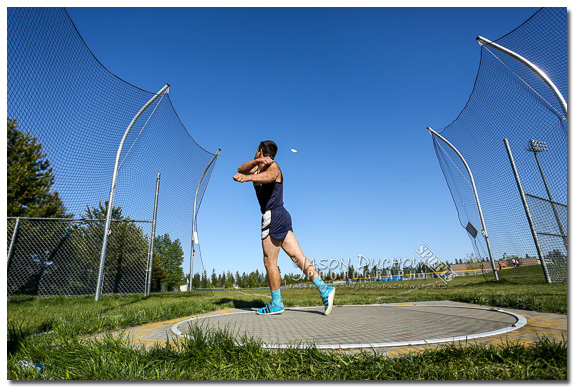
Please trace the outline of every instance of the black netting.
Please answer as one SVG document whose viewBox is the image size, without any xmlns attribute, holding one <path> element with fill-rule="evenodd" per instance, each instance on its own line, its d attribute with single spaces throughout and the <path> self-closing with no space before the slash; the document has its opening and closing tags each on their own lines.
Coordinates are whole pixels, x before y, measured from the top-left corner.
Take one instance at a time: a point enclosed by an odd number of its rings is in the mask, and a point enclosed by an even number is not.
<svg viewBox="0 0 575 388">
<path fill-rule="evenodd" d="M 434 137 L 434 144 L 435 150 L 453 199 L 455 203 L 461 225 L 465 228 L 473 246 L 476 256 L 483 264 L 484 271 L 492 271 L 492 265 L 490 259 L 489 252 L 484 238 L 481 232 L 483 230 L 473 193 L 472 178 L 469 174 L 465 165 L 453 149 L 439 139 Z"/>
<path fill-rule="evenodd" d="M 15 119 L 19 130 L 36 135 L 54 171 L 55 182 L 51 190 L 59 193 L 69 217 L 87 217 L 86 208 L 94 209 L 109 199 L 117 151 L 126 130 L 138 111 L 157 93 L 143 90 L 124 81 L 110 72 L 98 61 L 85 44 L 65 10 L 61 8 L 8 8 L 8 119 Z M 172 241 L 179 239 L 185 253 L 184 268 L 189 268 L 194 197 L 201 177 L 214 155 L 198 145 L 181 122 L 172 105 L 169 95 L 165 92 L 156 98 L 135 123 L 126 139 L 121 152 L 114 206 L 121 208 L 123 217 L 135 220 L 151 220 L 153 215 L 157 173 L 162 173 L 158 209 L 156 235 L 169 234 Z M 215 163 L 212 163 L 200 185 L 196 211 L 200 205 Z"/>
<path fill-rule="evenodd" d="M 567 121 L 561 105 L 548 86 L 523 64 L 489 45 L 482 45 L 479 69 L 473 91 L 464 109 L 452 123 L 438 132 L 463 155 L 474 177 L 493 254 L 494 260 L 502 260 L 505 254 L 523 259 L 537 258 L 537 252 L 525 211 L 503 140 L 508 139 L 525 193 L 549 200 L 549 195 L 545 186 L 546 180 L 553 201 L 567 205 Z M 545 9 L 538 12 L 524 24 L 496 42 L 517 53 L 543 69 L 566 97 L 567 74 L 566 67 L 566 8 Z M 486 242 L 481 233 L 481 226 L 469 175 L 460 159 L 444 141 L 434 136 L 434 147 L 458 211 L 461 224 L 465 228 L 469 221 L 480 233 L 473 239 L 478 257 L 484 258 L 487 252 Z M 531 139 L 546 143 L 546 150 L 537 153 L 541 170 L 533 153 L 528 151 Z M 552 211 L 536 221 L 540 223 L 548 223 L 555 218 Z"/>
<path fill-rule="evenodd" d="M 559 90 L 566 102 L 568 98 L 567 87 L 568 83 L 567 76 L 567 8 L 543 8 L 524 23 L 510 33 L 496 40 L 496 43 L 520 54 L 545 72 L 545 73 Z M 503 61 L 514 68 L 517 73 L 534 80 L 532 73 L 522 66 L 517 66 L 516 62 L 505 56 L 500 56 Z M 537 88 L 554 106 L 560 112 L 562 111 L 558 101 L 547 87 Z M 532 80 L 529 84 L 534 85 Z"/>
</svg>

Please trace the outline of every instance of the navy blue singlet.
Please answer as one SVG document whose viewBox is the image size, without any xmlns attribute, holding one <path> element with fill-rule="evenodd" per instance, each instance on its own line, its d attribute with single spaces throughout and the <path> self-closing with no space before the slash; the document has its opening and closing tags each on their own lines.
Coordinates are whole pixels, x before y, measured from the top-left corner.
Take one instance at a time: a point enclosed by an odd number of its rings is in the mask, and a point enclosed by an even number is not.
<svg viewBox="0 0 575 388">
<path fill-rule="evenodd" d="M 260 210 L 263 215 L 267 210 L 271 210 L 283 206 L 283 173 L 282 175 L 281 182 L 273 182 L 264 184 L 258 183 L 254 183 L 254 187 L 258 201 L 260 205 Z M 260 172 L 258 171 L 256 174 Z"/>
<path fill-rule="evenodd" d="M 269 235 L 277 240 L 283 241 L 290 230 L 292 230 L 292 223 L 290 214 L 283 206 L 283 184 L 284 178 L 282 173 L 281 182 L 272 182 L 264 184 L 258 183 L 254 183 L 254 187 L 262 215 L 262 241 Z M 261 172 L 257 170 L 256 174 Z"/>
</svg>

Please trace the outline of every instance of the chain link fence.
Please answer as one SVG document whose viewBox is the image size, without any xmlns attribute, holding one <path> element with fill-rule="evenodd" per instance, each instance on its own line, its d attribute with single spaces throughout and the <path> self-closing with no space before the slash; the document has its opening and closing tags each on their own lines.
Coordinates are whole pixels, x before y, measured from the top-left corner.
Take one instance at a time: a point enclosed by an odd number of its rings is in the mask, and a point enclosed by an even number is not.
<svg viewBox="0 0 575 388">
<path fill-rule="evenodd" d="M 554 282 L 562 282 L 567 281 L 567 259 L 568 253 L 567 249 L 568 245 L 567 239 L 568 231 L 567 217 L 568 209 L 566 205 L 535 196 L 526 193 L 526 197 L 528 205 L 533 221 L 539 244 L 542 250 L 544 263 L 549 273 L 550 279 Z"/>
<path fill-rule="evenodd" d="M 8 297 L 19 295 L 44 296 L 69 295 L 93 295 L 96 290 L 105 220 L 68 219 L 8 218 L 9 240 L 7 290 Z M 109 235 L 102 290 L 102 294 L 146 293 L 146 272 L 150 251 L 150 235 L 151 221 L 113 220 Z"/>
</svg>

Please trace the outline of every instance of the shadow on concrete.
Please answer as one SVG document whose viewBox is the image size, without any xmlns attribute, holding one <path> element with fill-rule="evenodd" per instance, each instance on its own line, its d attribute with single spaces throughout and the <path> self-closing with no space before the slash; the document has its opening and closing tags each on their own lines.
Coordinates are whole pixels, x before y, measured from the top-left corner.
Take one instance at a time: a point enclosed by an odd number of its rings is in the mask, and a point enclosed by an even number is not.
<svg viewBox="0 0 575 388">
<path fill-rule="evenodd" d="M 217 305 L 222 305 L 227 304 L 231 302 L 234 308 L 239 309 L 250 309 L 264 307 L 267 303 L 260 299 L 253 300 L 249 301 L 238 299 L 224 298 L 220 298 L 222 299 L 212 302 Z"/>
</svg>

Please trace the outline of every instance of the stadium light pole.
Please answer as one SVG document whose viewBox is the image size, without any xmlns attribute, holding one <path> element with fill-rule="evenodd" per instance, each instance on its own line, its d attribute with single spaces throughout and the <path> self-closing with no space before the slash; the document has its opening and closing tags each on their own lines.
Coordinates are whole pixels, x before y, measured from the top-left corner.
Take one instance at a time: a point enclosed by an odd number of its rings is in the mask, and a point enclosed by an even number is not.
<svg viewBox="0 0 575 388">
<path fill-rule="evenodd" d="M 504 142 L 513 172 L 518 188 L 532 235 L 537 253 L 540 260 L 545 279 L 549 283 L 553 282 L 552 281 L 544 259 L 544 256 L 534 222 L 528 204 L 525 191 L 524 191 L 509 143 L 508 139 L 505 137 Z"/>
<path fill-rule="evenodd" d="M 202 182 L 209 168 L 216 159 L 221 151 L 219 148 L 218 150 L 209 163 L 205 169 L 198 183 L 197 188 L 195 194 L 193 210 L 192 227 L 192 235 L 191 252 L 190 265 L 189 284 L 188 291 L 192 290 L 193 265 L 193 260 L 195 252 L 194 245 L 199 243 L 197 235 L 197 231 L 195 229 L 196 223 L 197 211 L 196 207 L 199 190 Z"/>
<path fill-rule="evenodd" d="M 101 291 L 103 284 L 104 269 L 106 252 L 108 237 L 110 233 L 110 226 L 117 179 L 120 158 L 123 146 L 130 131 L 144 111 L 160 96 L 169 89 L 170 85 L 166 84 L 157 94 L 153 95 L 151 99 L 138 111 L 129 124 L 125 131 L 118 148 L 116 158 L 109 198 L 102 246 L 99 268 L 99 272 L 96 289 L 95 300 L 96 301 L 100 300 Z"/>
<path fill-rule="evenodd" d="M 427 129 L 432 135 L 437 137 L 447 144 L 451 149 L 453 149 L 458 156 L 464 164 L 470 177 L 475 200 L 479 215 L 482 227 L 482 235 L 484 236 L 486 243 L 490 260 L 492 266 L 492 270 L 497 281 L 499 280 L 498 275 L 493 257 L 491 248 L 485 224 L 482 211 L 473 176 L 471 171 L 466 161 L 458 150 L 446 139 L 430 127 L 427 127 Z"/>
<path fill-rule="evenodd" d="M 540 152 L 548 151 L 546 143 L 542 141 L 530 139 L 527 149 L 528 152 L 533 152 L 545 187 L 548 195 L 549 201 L 551 203 L 552 209 L 562 237 L 566 249 L 567 251 L 567 238 L 565 234 L 558 214 L 549 188 L 543 172 L 542 167 L 537 154 Z"/>
<path fill-rule="evenodd" d="M 531 62 L 522 56 L 500 45 L 481 36 L 478 36 L 476 39 L 480 45 L 487 45 L 507 55 L 508 55 L 522 63 L 539 76 L 551 89 L 561 104 L 564 112 L 565 116 L 567 115 L 567 103 L 558 89 L 548 76 L 541 69 Z"/>
</svg>

